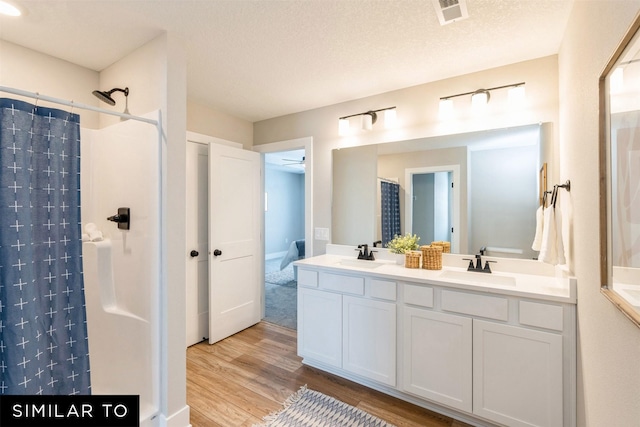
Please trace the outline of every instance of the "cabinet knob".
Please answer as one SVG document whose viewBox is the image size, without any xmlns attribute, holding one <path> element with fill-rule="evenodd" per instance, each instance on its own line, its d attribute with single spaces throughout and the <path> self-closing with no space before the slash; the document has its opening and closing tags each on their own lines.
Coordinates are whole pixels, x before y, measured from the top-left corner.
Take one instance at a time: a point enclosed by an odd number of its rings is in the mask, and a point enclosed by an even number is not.
<svg viewBox="0 0 640 427">
<path fill-rule="evenodd" d="M 190 252 L 190 256 L 193 257 L 197 257 L 199 254 L 199 252 L 195 250 L 193 250 Z"/>
<path fill-rule="evenodd" d="M 213 253 L 214 256 L 220 256 L 222 253 L 222 251 L 218 249 L 215 249 Z"/>
</svg>

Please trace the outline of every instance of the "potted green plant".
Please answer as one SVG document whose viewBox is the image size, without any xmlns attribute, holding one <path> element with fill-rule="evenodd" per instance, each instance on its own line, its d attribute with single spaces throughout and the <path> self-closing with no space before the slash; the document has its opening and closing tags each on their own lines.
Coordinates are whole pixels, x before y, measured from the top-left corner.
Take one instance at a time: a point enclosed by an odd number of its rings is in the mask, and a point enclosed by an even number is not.
<svg viewBox="0 0 640 427">
<path fill-rule="evenodd" d="M 392 253 L 399 254 L 404 254 L 409 251 L 417 250 L 419 247 L 418 242 L 421 238 L 416 235 L 411 235 L 409 232 L 404 235 L 395 235 L 394 238 L 387 243 L 386 246 Z"/>
</svg>

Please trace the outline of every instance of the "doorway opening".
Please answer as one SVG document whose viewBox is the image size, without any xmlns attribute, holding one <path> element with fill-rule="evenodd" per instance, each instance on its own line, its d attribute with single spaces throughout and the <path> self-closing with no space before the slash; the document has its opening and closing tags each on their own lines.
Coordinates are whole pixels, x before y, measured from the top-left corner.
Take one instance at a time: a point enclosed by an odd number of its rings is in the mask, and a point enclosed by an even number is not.
<svg viewBox="0 0 640 427">
<path fill-rule="evenodd" d="M 434 241 L 444 241 L 451 242 L 453 215 L 452 205 L 453 175 L 451 171 L 441 171 L 432 173 L 414 174 L 412 185 L 413 191 L 412 210 L 412 233 L 422 237 L 424 244 Z"/>
<path fill-rule="evenodd" d="M 444 165 L 440 166 L 405 169 L 405 182 L 409 184 L 405 190 L 405 216 L 406 232 L 417 235 L 421 237 L 420 244 L 428 244 L 433 241 L 451 241 L 451 252 L 457 253 L 460 249 L 460 165 Z"/>
<path fill-rule="evenodd" d="M 297 276 L 292 262 L 305 257 L 305 184 L 306 158 L 304 149 L 291 150 L 266 153 L 264 157 L 264 227 L 265 261 L 264 294 L 265 301 L 264 320 L 292 329 L 297 329 Z"/>
</svg>

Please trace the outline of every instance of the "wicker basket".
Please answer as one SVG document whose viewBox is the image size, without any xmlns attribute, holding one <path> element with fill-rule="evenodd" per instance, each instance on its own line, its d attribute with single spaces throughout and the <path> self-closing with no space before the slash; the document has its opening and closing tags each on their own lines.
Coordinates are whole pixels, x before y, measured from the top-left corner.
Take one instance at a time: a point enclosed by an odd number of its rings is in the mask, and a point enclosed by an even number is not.
<svg viewBox="0 0 640 427">
<path fill-rule="evenodd" d="M 408 268 L 420 268 L 420 262 L 421 252 L 419 251 L 410 251 L 405 253 L 405 267 Z"/>
<path fill-rule="evenodd" d="M 441 246 L 442 248 L 442 253 L 450 253 L 451 251 L 451 246 L 450 242 L 446 241 L 435 241 L 431 243 L 431 246 Z"/>
<path fill-rule="evenodd" d="M 423 261 L 422 262 L 422 268 L 430 270 L 442 270 L 442 246 L 434 245 L 425 245 L 420 247 L 422 254 Z"/>
</svg>

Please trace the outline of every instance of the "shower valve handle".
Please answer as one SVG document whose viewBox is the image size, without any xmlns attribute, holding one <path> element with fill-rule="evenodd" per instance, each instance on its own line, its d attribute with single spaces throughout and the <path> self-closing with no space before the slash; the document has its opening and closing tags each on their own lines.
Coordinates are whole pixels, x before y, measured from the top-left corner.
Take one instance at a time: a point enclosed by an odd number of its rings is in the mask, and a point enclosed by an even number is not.
<svg viewBox="0 0 640 427">
<path fill-rule="evenodd" d="M 108 217 L 107 220 L 118 223 L 123 223 L 128 221 L 128 217 L 125 215 L 115 215 Z"/>
<path fill-rule="evenodd" d="M 117 223 L 119 229 L 128 230 L 130 229 L 130 208 L 118 208 L 118 211 L 116 215 L 113 215 L 107 218 L 107 220 Z"/>
</svg>

